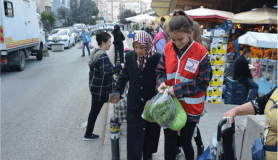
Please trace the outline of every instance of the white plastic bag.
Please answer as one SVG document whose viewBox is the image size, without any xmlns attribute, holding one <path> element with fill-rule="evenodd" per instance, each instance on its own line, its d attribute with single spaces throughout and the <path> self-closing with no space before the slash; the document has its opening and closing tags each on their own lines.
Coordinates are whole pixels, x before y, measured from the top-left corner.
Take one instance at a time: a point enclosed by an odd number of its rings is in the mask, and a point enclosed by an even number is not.
<svg viewBox="0 0 278 160">
<path fill-rule="evenodd" d="M 210 153 L 211 159 L 216 159 L 217 153 L 217 130 L 213 135 L 210 142 Z M 223 125 L 221 129 L 222 131 L 232 126 L 231 125 L 229 122 L 230 117 L 227 117 L 227 122 Z M 219 145 L 220 149 L 220 154 L 219 156 L 223 154 L 224 153 L 223 144 L 223 139 L 221 136 L 220 147 Z"/>
<path fill-rule="evenodd" d="M 159 124 L 159 125 L 165 129 L 170 128 L 173 123 L 175 119 L 177 113 L 176 112 L 176 106 L 174 101 L 171 96 L 171 95 L 168 94 L 168 89 L 165 89 L 165 92 L 160 96 L 159 97 L 151 107 L 150 112 L 154 121 Z"/>
</svg>

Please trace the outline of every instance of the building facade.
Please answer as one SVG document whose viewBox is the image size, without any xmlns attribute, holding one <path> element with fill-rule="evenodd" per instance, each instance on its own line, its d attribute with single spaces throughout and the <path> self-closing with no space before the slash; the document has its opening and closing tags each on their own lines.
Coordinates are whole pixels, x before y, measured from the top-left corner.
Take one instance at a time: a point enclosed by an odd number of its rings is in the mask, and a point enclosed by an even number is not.
<svg viewBox="0 0 278 160">
<path fill-rule="evenodd" d="M 53 14 L 57 14 L 57 9 L 61 7 L 71 8 L 70 7 L 70 0 L 53 0 L 53 4 L 52 2 L 53 6 L 52 4 L 53 8 L 52 6 L 53 10 L 51 10 L 55 13 Z M 57 19 L 55 24 L 54 26 L 55 28 L 62 27 L 62 23 L 61 21 Z"/>
<path fill-rule="evenodd" d="M 54 0 L 36 0 L 37 9 L 37 13 L 40 14 L 44 12 L 48 12 L 48 13 L 52 11 L 52 1 Z"/>
</svg>

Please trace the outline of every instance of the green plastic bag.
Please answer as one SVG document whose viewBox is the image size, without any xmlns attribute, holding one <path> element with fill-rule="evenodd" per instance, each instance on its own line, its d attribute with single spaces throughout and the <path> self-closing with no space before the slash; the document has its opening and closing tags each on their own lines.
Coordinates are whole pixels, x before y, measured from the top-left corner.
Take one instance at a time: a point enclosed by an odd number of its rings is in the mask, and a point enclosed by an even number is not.
<svg viewBox="0 0 278 160">
<path fill-rule="evenodd" d="M 157 95 L 152 98 L 144 109 L 144 110 L 141 116 L 142 118 L 150 122 L 155 122 L 152 117 L 151 112 L 150 114 L 150 110 L 152 106 L 155 102 L 161 95 L 159 92 Z"/>
<path fill-rule="evenodd" d="M 185 111 L 184 110 L 184 109 L 179 101 L 175 96 L 173 99 L 175 103 L 176 107 L 176 116 L 174 121 L 170 127 L 171 130 L 178 131 L 182 129 L 185 125 L 187 121 L 187 115 Z M 166 87 L 169 89 L 170 89 L 170 86 Z"/>
</svg>

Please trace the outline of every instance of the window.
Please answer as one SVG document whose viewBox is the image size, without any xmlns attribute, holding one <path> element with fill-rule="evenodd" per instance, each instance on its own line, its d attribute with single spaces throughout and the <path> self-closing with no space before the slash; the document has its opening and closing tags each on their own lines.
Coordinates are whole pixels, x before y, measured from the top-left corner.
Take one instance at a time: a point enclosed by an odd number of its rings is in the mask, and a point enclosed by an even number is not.
<svg viewBox="0 0 278 160">
<path fill-rule="evenodd" d="M 5 12 L 6 17 L 13 17 L 14 15 L 13 9 L 13 5 L 12 2 L 4 2 L 4 6 Z"/>
<path fill-rule="evenodd" d="M 49 13 L 51 12 L 51 7 L 47 7 L 46 5 L 45 10 L 48 14 Z"/>
</svg>

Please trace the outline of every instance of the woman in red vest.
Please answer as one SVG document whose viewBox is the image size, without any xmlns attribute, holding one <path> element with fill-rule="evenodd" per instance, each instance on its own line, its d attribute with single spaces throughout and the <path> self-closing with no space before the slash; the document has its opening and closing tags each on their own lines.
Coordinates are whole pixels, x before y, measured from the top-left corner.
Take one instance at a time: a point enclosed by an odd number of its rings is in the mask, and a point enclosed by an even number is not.
<svg viewBox="0 0 278 160">
<path fill-rule="evenodd" d="M 205 93 L 210 81 L 210 60 L 206 48 L 199 43 L 192 40 L 191 33 L 194 32 L 192 19 L 187 15 L 180 15 L 180 11 L 170 20 L 168 28 L 171 41 L 167 43 L 156 70 L 157 78 L 157 86 L 158 92 L 165 90 L 167 86 L 172 86 L 168 92 L 172 96 L 178 98 L 188 116 L 186 124 L 181 130 L 180 137 L 181 135 L 181 145 L 184 151 L 187 160 L 194 160 L 194 152 L 191 141 L 196 124 L 197 124 L 204 109 Z M 177 139 L 177 132 L 169 129 L 164 129 L 165 139 L 165 160 L 175 160 L 175 151 Z"/>
</svg>

